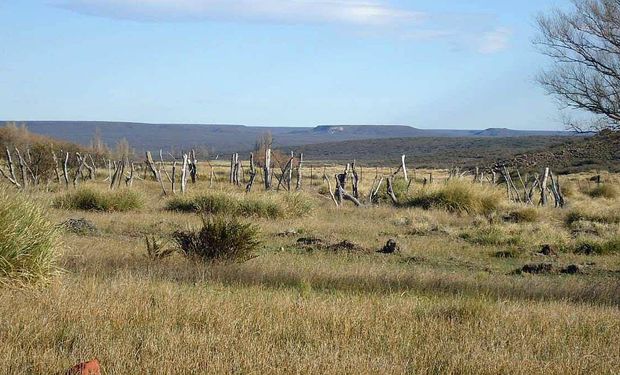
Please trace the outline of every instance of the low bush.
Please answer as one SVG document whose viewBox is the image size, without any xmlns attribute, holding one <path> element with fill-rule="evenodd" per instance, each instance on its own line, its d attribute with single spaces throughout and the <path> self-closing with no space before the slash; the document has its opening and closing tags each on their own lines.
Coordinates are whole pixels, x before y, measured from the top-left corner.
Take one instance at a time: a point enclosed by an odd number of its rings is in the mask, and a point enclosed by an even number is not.
<svg viewBox="0 0 620 375">
<path fill-rule="evenodd" d="M 90 211 L 115 212 L 127 212 L 133 210 L 143 208 L 143 200 L 141 195 L 134 191 L 130 190 L 106 191 L 106 192 L 89 188 L 80 188 L 80 189 L 66 193 L 54 200 L 54 206 L 57 208 L 77 210 Z"/>
<path fill-rule="evenodd" d="M 587 194 L 593 198 L 599 198 L 614 199 L 618 197 L 619 193 L 615 186 L 608 184 L 601 184 L 592 189 Z"/>
<path fill-rule="evenodd" d="M 173 238 L 184 255 L 191 258 L 196 258 L 206 261 L 243 261 L 251 258 L 253 253 L 258 247 L 259 243 L 258 236 L 259 232 L 257 227 L 251 224 L 243 223 L 234 218 L 226 218 L 215 216 L 203 217 L 203 227 L 197 230 L 178 231 L 173 234 Z"/>
<path fill-rule="evenodd" d="M 56 261 L 59 244 L 58 228 L 45 218 L 43 209 L 20 195 L 0 190 L 0 283 L 5 283 L 17 280 L 22 281 L 40 281 L 48 278 L 57 272 Z"/>
<path fill-rule="evenodd" d="M 451 212 L 488 215 L 493 213 L 500 209 L 502 199 L 501 194 L 493 188 L 462 181 L 454 181 L 434 188 L 418 190 L 415 197 L 410 198 L 404 202 L 404 206 L 419 207 L 426 209 L 437 208 L 441 208 Z"/>
</svg>

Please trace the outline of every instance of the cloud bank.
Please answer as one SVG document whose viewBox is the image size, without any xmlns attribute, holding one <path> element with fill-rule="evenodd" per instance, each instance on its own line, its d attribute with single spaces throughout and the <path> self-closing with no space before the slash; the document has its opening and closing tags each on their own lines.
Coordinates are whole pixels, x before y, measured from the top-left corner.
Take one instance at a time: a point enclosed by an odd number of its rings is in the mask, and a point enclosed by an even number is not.
<svg viewBox="0 0 620 375">
<path fill-rule="evenodd" d="M 490 24 L 482 29 L 479 22 L 460 22 L 450 24 L 440 15 L 396 7 L 383 0 L 55 0 L 53 5 L 64 9 L 83 14 L 129 20 L 161 22 L 198 21 L 212 20 L 219 21 L 254 22 L 289 24 L 328 24 L 362 28 L 366 31 L 390 32 L 409 39 L 436 40 L 453 38 L 453 43 L 463 40 L 474 40 L 475 50 L 484 54 L 495 53 L 507 48 L 510 37 L 510 30 Z M 478 18 L 470 15 L 461 15 L 463 20 Z"/>
</svg>

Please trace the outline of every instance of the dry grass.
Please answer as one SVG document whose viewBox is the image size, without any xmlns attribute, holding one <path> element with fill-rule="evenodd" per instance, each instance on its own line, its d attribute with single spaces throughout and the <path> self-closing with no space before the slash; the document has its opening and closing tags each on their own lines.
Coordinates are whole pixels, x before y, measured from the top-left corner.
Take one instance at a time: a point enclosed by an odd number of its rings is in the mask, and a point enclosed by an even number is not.
<svg viewBox="0 0 620 375">
<path fill-rule="evenodd" d="M 144 208 L 136 212 L 85 212 L 50 209 L 50 216 L 59 223 L 71 217 L 83 217 L 94 222 L 100 231 L 93 235 L 65 234 L 66 250 L 59 261 L 66 271 L 45 289 L 0 288 L 0 374 L 55 374 L 79 361 L 98 356 L 107 374 L 150 373 L 352 374 L 461 373 L 491 374 L 572 373 L 620 373 L 618 333 L 620 329 L 620 257 L 619 253 L 583 254 L 567 251 L 550 258 L 535 254 L 545 242 L 571 250 L 585 235 L 602 242 L 611 240 L 620 233 L 620 223 L 609 219 L 619 200 L 595 199 L 576 192 L 569 203 L 581 216 L 567 226 L 565 210 L 538 207 L 536 220 L 489 221 L 489 217 L 453 214 L 444 209 L 395 208 L 388 204 L 357 209 L 348 204 L 337 210 L 329 199 L 317 194 L 320 185 L 317 179 L 314 186 L 306 186 L 303 200 L 310 199 L 315 209 L 305 215 L 273 218 L 256 215 L 250 220 L 261 229 L 259 257 L 241 264 L 205 264 L 189 260 L 178 254 L 155 261 L 146 256 L 144 235 L 160 236 L 201 224 L 196 214 L 167 211 L 154 182 L 136 183 L 136 188 L 145 198 Z M 550 262 L 556 267 L 578 263 L 585 272 L 579 275 L 516 275 L 511 272 L 527 263 Z M 361 245 L 367 252 L 327 252 L 297 245 L 297 238 L 312 236 L 331 243 L 347 239 Z M 189 187 L 194 195 L 216 192 L 238 198 L 244 193 L 221 183 L 210 189 L 204 179 L 200 185 Z M 298 199 L 288 193 L 265 193 L 257 189 L 251 197 L 280 202 Z M 397 255 L 375 254 L 390 237 L 397 240 L 403 251 Z M 33 193 L 33 200 L 49 207 L 58 193 Z M 499 214 L 530 210 L 503 202 Z M 362 195 L 368 190 L 373 178 L 368 176 L 361 184 Z M 510 252 L 511 257 L 497 257 L 498 252 Z M 505 242 L 512 235 L 520 240 Z"/>
</svg>

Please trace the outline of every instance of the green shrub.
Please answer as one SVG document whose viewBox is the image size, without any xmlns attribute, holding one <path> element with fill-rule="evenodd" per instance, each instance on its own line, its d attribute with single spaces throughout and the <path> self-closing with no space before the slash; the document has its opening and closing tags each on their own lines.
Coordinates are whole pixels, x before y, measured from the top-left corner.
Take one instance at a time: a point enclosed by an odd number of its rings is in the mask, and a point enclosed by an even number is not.
<svg viewBox="0 0 620 375">
<path fill-rule="evenodd" d="M 0 190 L 0 283 L 5 283 L 9 281 L 37 281 L 44 280 L 57 272 L 56 261 L 59 244 L 57 228 L 45 218 L 43 210 L 35 204 L 20 195 Z"/>
<path fill-rule="evenodd" d="M 613 185 L 607 184 L 601 184 L 592 189 L 587 194 L 593 198 L 600 198 L 615 199 L 619 194 L 617 189 Z"/>
<path fill-rule="evenodd" d="M 493 226 L 476 230 L 463 233 L 459 236 L 470 243 L 481 245 L 496 245 L 500 246 L 513 245 L 517 245 L 521 243 L 521 237 L 504 233 L 500 228 Z"/>
<path fill-rule="evenodd" d="M 441 208 L 451 212 L 457 212 L 473 214 L 482 214 L 487 215 L 497 211 L 501 205 L 501 197 L 497 190 L 479 185 L 461 181 L 454 181 L 440 186 L 433 189 L 423 189 L 418 192 L 416 196 L 408 199 L 404 204 L 405 206 L 416 207 L 420 207 L 426 209 L 437 208 Z"/>
<path fill-rule="evenodd" d="M 173 234 L 173 238 L 179 247 L 183 254 L 191 258 L 196 258 L 206 261 L 243 261 L 252 257 L 252 253 L 256 250 L 259 244 L 258 237 L 258 228 L 250 224 L 240 222 L 235 218 L 225 218 L 214 216 L 203 217 L 203 224 L 201 229 L 184 231 L 178 231 Z"/>
<path fill-rule="evenodd" d="M 136 209 L 142 208 L 143 202 L 141 195 L 134 191 L 128 190 L 121 190 L 110 192 L 105 192 L 89 188 L 79 188 L 81 189 L 66 193 L 54 200 L 54 206 L 57 208 L 90 211 L 115 212 L 127 212 Z"/>
<path fill-rule="evenodd" d="M 507 220 L 516 223 L 530 223 L 537 222 L 539 218 L 539 212 L 533 207 L 526 207 L 515 210 L 511 211 L 506 217 Z"/>
</svg>

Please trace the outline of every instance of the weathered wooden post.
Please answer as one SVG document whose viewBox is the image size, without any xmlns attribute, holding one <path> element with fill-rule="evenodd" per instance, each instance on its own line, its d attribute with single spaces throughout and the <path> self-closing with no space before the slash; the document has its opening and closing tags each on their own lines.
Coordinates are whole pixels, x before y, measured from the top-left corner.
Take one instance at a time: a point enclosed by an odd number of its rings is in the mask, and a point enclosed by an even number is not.
<svg viewBox="0 0 620 375">
<path fill-rule="evenodd" d="M 186 193 L 187 178 L 188 166 L 188 161 L 189 159 L 188 154 L 183 154 L 182 174 L 181 175 L 181 193 L 184 194 Z"/>
<path fill-rule="evenodd" d="M 541 194 L 541 198 L 540 203 L 542 206 L 546 206 L 547 202 L 547 186 L 549 175 L 550 170 L 547 166 L 544 171 L 543 177 L 540 188 Z"/>
<path fill-rule="evenodd" d="M 408 174 L 405 161 L 406 157 L 406 155 L 402 155 L 401 160 L 402 158 L 402 168 L 405 180 L 408 184 L 409 180 Z"/>
<path fill-rule="evenodd" d="M 172 173 L 170 181 L 171 183 L 171 191 L 174 196 L 176 193 L 176 170 L 177 162 L 178 161 L 174 160 L 172 166 Z"/>
<path fill-rule="evenodd" d="M 152 157 L 152 155 L 150 151 L 146 151 L 146 165 L 153 175 L 153 178 L 157 181 L 161 180 L 158 171 L 155 166 L 155 163 Z M 161 152 L 160 155 L 161 157 Z"/>
<path fill-rule="evenodd" d="M 23 188 L 27 188 L 28 184 L 27 170 L 26 169 L 25 162 L 18 148 L 16 147 L 15 146 L 15 150 L 18 160 L 18 165 L 20 170 Z"/>
<path fill-rule="evenodd" d="M 197 162 L 195 150 L 192 149 L 190 155 L 190 159 L 189 164 L 191 180 L 193 184 L 195 184 L 197 180 Z"/>
<path fill-rule="evenodd" d="M 234 152 L 231 156 L 230 166 L 229 179 L 229 183 L 232 184 L 234 183 L 234 170 L 236 165 L 235 154 Z"/>
<path fill-rule="evenodd" d="M 250 165 L 250 169 L 249 174 L 250 176 L 248 184 L 246 186 L 246 193 L 250 193 L 254 183 L 257 173 L 254 162 L 254 154 L 250 152 L 250 162 L 249 160 Z"/>
<path fill-rule="evenodd" d="M 301 190 L 302 186 L 302 173 L 303 157 L 303 153 L 300 153 L 299 160 L 297 168 L 297 175 L 296 186 L 296 190 Z"/>
<path fill-rule="evenodd" d="M 265 189 L 268 190 L 271 188 L 271 172 L 270 168 L 271 162 L 271 149 L 266 147 L 265 152 L 264 173 L 264 177 Z"/>
</svg>

